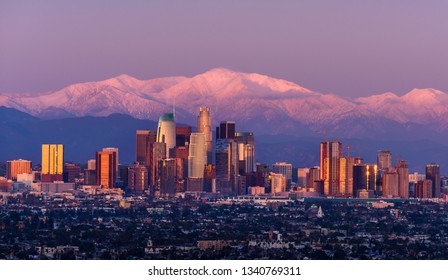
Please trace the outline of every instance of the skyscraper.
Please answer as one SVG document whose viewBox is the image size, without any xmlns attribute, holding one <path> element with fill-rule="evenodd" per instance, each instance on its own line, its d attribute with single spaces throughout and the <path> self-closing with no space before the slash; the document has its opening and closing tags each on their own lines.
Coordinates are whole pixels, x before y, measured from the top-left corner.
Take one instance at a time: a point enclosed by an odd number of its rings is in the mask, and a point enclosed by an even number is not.
<svg viewBox="0 0 448 280">
<path fill-rule="evenodd" d="M 156 132 L 148 129 L 149 130 L 137 130 L 136 133 L 136 162 L 144 164 L 145 166 L 149 166 L 149 161 L 150 161 L 148 157 L 149 154 L 150 144 L 156 142 Z"/>
<path fill-rule="evenodd" d="M 367 167 L 366 165 L 361 163 L 362 164 L 354 164 L 353 169 L 353 195 L 354 197 L 358 197 L 358 192 L 362 190 L 367 190 Z"/>
<path fill-rule="evenodd" d="M 428 179 L 424 180 L 419 180 L 416 185 L 415 188 L 415 195 L 417 198 L 426 199 L 434 197 L 432 191 L 432 181 Z"/>
<path fill-rule="evenodd" d="M 150 161 L 148 173 L 149 171 L 149 173 L 151 192 L 158 191 L 160 191 L 159 175 L 159 166 L 160 168 L 159 161 L 160 161 L 166 158 L 166 144 L 164 143 L 155 142 L 150 145 L 150 157 L 149 155 Z"/>
<path fill-rule="evenodd" d="M 340 164 L 340 160 L 342 156 L 342 146 L 341 142 L 337 141 L 330 142 L 321 142 L 321 176 L 323 176 L 324 184 L 324 194 L 332 196 L 333 195 L 338 195 L 340 192 Z"/>
<path fill-rule="evenodd" d="M 174 195 L 175 191 L 175 160 L 173 159 L 164 159 L 159 161 L 159 170 L 160 190 L 160 194 L 163 196 L 170 196 Z"/>
<path fill-rule="evenodd" d="M 46 182 L 61 181 L 63 180 L 63 172 L 64 152 L 64 148 L 62 144 L 42 144 L 42 182 Z"/>
<path fill-rule="evenodd" d="M 298 186 L 307 186 L 307 177 L 310 170 L 310 168 L 298 168 L 297 173 L 298 180 L 297 183 Z"/>
<path fill-rule="evenodd" d="M 236 188 L 238 172 L 238 144 L 232 139 L 217 139 L 216 146 L 216 185 L 217 191 L 222 193 L 226 195 L 231 194 L 236 194 Z"/>
<path fill-rule="evenodd" d="M 165 157 L 169 157 L 169 151 L 170 149 L 175 147 L 176 145 L 176 127 L 174 119 L 174 114 L 172 113 L 167 113 L 163 115 L 159 118 L 159 119 L 157 131 L 157 142 L 160 143 L 165 143 L 166 145 L 166 152 Z"/>
<path fill-rule="evenodd" d="M 17 160 L 7 161 L 6 166 L 6 178 L 9 180 L 17 180 L 17 176 L 18 174 L 29 173 L 31 172 L 31 161 L 20 159 Z"/>
<path fill-rule="evenodd" d="M 272 167 L 273 172 L 277 174 L 282 174 L 286 179 L 286 186 L 289 187 L 291 186 L 292 176 L 292 164 L 285 162 L 276 162 Z"/>
<path fill-rule="evenodd" d="M 115 167 L 116 171 L 116 175 L 118 176 L 119 166 L 118 168 L 119 164 L 119 149 L 117 148 L 111 147 L 107 147 L 109 148 L 103 148 L 102 151 L 105 152 L 103 151 L 108 151 L 115 152 L 116 154 L 116 163 Z"/>
<path fill-rule="evenodd" d="M 129 167 L 128 172 L 128 187 L 134 192 L 139 193 L 143 193 L 146 188 L 147 190 L 148 186 L 148 173 L 147 168 L 143 165 L 137 163 Z"/>
<path fill-rule="evenodd" d="M 104 188 L 115 188 L 115 184 L 117 176 L 117 155 L 116 151 L 111 150 L 107 151 L 96 152 L 96 185 L 100 185 Z"/>
<path fill-rule="evenodd" d="M 192 133 L 190 137 L 189 153 L 188 162 L 188 178 L 204 178 L 204 169 L 207 162 L 206 137 L 204 133 Z"/>
<path fill-rule="evenodd" d="M 386 197 L 399 197 L 399 176 L 396 170 L 389 170 L 383 174 L 383 196 Z"/>
<path fill-rule="evenodd" d="M 235 130 L 236 126 L 234 121 L 222 121 L 219 127 L 216 128 L 216 138 L 217 136 L 216 145 L 216 185 L 217 191 L 227 195 L 230 194 L 237 194 L 238 173 L 239 169 L 238 144 L 235 140 Z"/>
<path fill-rule="evenodd" d="M 381 170 L 387 170 L 391 168 L 392 166 L 392 155 L 391 151 L 387 150 L 380 150 L 379 152 L 378 150 L 377 161 L 378 169 Z"/>
<path fill-rule="evenodd" d="M 409 169 L 407 161 L 403 160 L 401 160 L 396 167 L 396 168 L 398 175 L 398 188 L 399 196 L 402 198 L 409 198 Z"/>
<path fill-rule="evenodd" d="M 235 132 L 235 140 L 238 144 L 239 169 L 240 170 L 239 174 L 244 175 L 248 173 L 254 172 L 255 165 L 254 144 L 254 136 L 252 132 Z"/>
<path fill-rule="evenodd" d="M 441 176 L 440 178 L 440 168 L 439 164 L 431 163 L 426 165 L 426 179 L 431 180 L 432 182 L 432 196 L 436 198 L 440 197 Z"/>
<path fill-rule="evenodd" d="M 235 138 L 236 126 L 235 121 L 221 121 L 220 124 L 220 126 L 216 128 L 216 138 L 219 139 L 233 139 Z"/>
<path fill-rule="evenodd" d="M 176 145 L 177 147 L 184 146 L 188 146 L 189 140 L 190 142 L 190 136 L 192 132 L 192 128 L 189 126 L 176 126 Z"/>
<path fill-rule="evenodd" d="M 212 123 L 210 113 L 210 109 L 206 107 L 201 107 L 199 113 L 197 120 L 197 125 L 199 134 L 200 133 L 204 133 L 205 137 L 206 150 L 207 154 L 207 164 L 212 164 L 212 129 L 211 127 Z"/>
</svg>

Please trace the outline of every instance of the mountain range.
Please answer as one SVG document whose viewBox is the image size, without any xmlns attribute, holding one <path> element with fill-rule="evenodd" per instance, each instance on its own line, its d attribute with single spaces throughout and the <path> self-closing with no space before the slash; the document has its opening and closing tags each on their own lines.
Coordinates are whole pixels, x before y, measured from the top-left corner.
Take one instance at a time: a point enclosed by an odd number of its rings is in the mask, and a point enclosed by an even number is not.
<svg viewBox="0 0 448 280">
<path fill-rule="evenodd" d="M 288 134 L 298 136 L 307 136 L 321 134 L 325 131 L 332 137 L 351 137 L 397 139 L 404 137 L 423 138 L 437 138 L 448 134 L 448 94 L 434 89 L 414 89 L 401 97 L 391 92 L 350 100 L 335 95 L 316 92 L 288 81 L 254 73 L 241 73 L 222 68 L 217 68 L 190 78 L 184 77 L 169 77 L 146 80 L 140 80 L 127 75 L 123 75 L 103 81 L 74 84 L 59 90 L 42 93 L 0 93 L 0 106 L 13 108 L 43 119 L 57 119 L 69 117 L 96 116 L 106 116 L 116 113 L 128 115 L 138 119 L 157 120 L 161 114 L 172 111 L 175 103 L 177 122 L 195 125 L 199 107 L 206 106 L 211 108 L 212 117 L 215 124 L 222 120 L 235 120 L 239 130 L 248 130 L 260 134 Z"/>
<path fill-rule="evenodd" d="M 67 160 L 80 163 L 94 157 L 95 152 L 106 146 L 119 147 L 121 163 L 132 163 L 135 155 L 135 129 L 155 129 L 158 117 L 165 112 L 171 112 L 175 102 L 176 122 L 195 126 L 199 107 L 210 106 L 214 125 L 223 120 L 235 120 L 239 131 L 254 131 L 256 138 L 256 160 L 261 162 L 288 161 L 297 166 L 312 166 L 318 164 L 319 144 L 325 133 L 328 140 L 337 138 L 345 145 L 350 143 L 353 155 L 360 155 L 368 162 L 375 162 L 377 149 L 390 149 L 396 158 L 409 160 L 411 170 L 422 170 L 427 162 L 436 162 L 448 167 L 448 146 L 445 140 L 448 136 L 448 94 L 434 89 L 414 89 L 401 97 L 392 92 L 349 100 L 330 94 L 324 94 L 303 87 L 291 82 L 258 74 L 239 73 L 221 67 L 190 78 L 184 77 L 170 77 L 147 80 L 141 80 L 125 75 L 102 81 L 76 84 L 54 91 L 42 93 L 0 93 L 0 161 L 19 158 L 40 162 L 40 143 L 65 143 Z"/>
</svg>

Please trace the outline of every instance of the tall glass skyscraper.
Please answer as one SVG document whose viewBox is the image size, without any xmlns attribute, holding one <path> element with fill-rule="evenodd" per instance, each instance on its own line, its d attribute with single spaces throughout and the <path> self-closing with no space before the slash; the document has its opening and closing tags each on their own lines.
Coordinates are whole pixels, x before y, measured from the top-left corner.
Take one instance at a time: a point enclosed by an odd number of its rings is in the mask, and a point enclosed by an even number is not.
<svg viewBox="0 0 448 280">
<path fill-rule="evenodd" d="M 207 159 L 207 164 L 212 164 L 212 130 L 211 125 L 212 125 L 210 113 L 210 109 L 206 107 L 201 107 L 199 113 L 197 120 L 198 133 L 203 133 L 205 136 L 205 140 Z"/>
<path fill-rule="evenodd" d="M 172 113 L 167 113 L 163 115 L 162 115 L 159 119 L 157 131 L 157 142 L 166 144 L 166 156 L 168 159 L 169 155 L 169 151 L 170 149 L 175 147 L 176 145 L 176 127 L 174 119 L 174 114 Z"/>
<path fill-rule="evenodd" d="M 206 163 L 207 157 L 206 152 L 206 138 L 204 133 L 192 133 L 190 137 L 189 153 L 188 162 L 188 178 L 204 178 L 204 170 Z"/>
</svg>

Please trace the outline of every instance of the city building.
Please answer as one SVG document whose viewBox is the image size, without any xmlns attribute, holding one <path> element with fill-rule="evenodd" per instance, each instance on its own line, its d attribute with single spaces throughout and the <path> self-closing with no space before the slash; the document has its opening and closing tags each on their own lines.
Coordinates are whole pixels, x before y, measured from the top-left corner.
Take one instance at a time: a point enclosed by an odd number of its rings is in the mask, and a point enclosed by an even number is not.
<svg viewBox="0 0 448 280">
<path fill-rule="evenodd" d="M 157 131 L 157 139 L 156 139 L 158 143 L 165 143 L 166 145 L 165 157 L 169 157 L 169 151 L 170 149 L 175 147 L 176 145 L 176 125 L 174 119 L 174 114 L 172 113 L 167 113 L 163 115 L 159 118 L 159 119 Z"/>
<path fill-rule="evenodd" d="M 235 121 L 221 121 L 219 126 L 216 129 L 216 139 L 233 139 L 235 138 L 236 126 Z"/>
<path fill-rule="evenodd" d="M 297 178 L 298 176 L 297 185 L 300 186 L 307 186 L 307 177 L 310 170 L 310 168 L 298 168 L 297 171 Z"/>
<path fill-rule="evenodd" d="M 156 191 L 154 192 L 160 191 L 159 172 L 159 166 L 160 168 L 159 162 L 164 159 L 166 158 L 166 144 L 164 143 L 155 142 L 150 145 L 150 162 L 148 171 L 149 175 L 149 183 L 151 188 L 151 192 Z"/>
<path fill-rule="evenodd" d="M 188 126 L 176 126 L 176 147 L 187 146 L 189 145 L 190 137 L 190 136 L 192 132 L 192 127 Z"/>
<path fill-rule="evenodd" d="M 109 151 L 104 151 L 96 152 L 96 185 L 100 185 L 104 188 L 115 188 L 115 185 L 117 177 L 117 155 L 116 151 L 112 150 L 107 150 Z"/>
<path fill-rule="evenodd" d="M 292 179 L 292 164 L 285 162 L 277 162 L 273 164 L 272 169 L 273 172 L 278 174 L 282 174 L 286 179 L 286 186 L 288 189 L 291 185 Z"/>
<path fill-rule="evenodd" d="M 64 183 L 65 182 L 75 182 L 76 179 L 80 178 L 81 173 L 81 169 L 80 166 L 72 163 L 64 163 L 63 176 Z"/>
<path fill-rule="evenodd" d="M 64 152 L 64 146 L 61 144 L 42 144 L 42 173 L 41 177 L 42 181 L 43 182 L 63 181 L 63 174 Z"/>
<path fill-rule="evenodd" d="M 204 168 L 207 162 L 207 152 L 206 147 L 205 134 L 201 133 L 192 133 L 190 137 L 189 153 L 188 162 L 188 178 L 204 178 Z"/>
<path fill-rule="evenodd" d="M 254 140 L 254 136 L 252 132 L 235 132 L 235 140 L 238 144 L 239 170 L 239 175 L 244 175 L 248 173 L 254 172 L 255 166 L 254 157 L 255 159 L 255 151 L 254 146 L 255 142 Z"/>
<path fill-rule="evenodd" d="M 440 198 L 441 181 L 440 172 L 440 168 L 439 164 L 431 163 L 426 165 L 426 179 L 427 179 L 432 181 L 432 193 L 433 197 L 438 198 Z"/>
<path fill-rule="evenodd" d="M 286 190 L 287 184 L 287 180 L 285 176 L 283 174 L 271 172 L 270 175 L 271 188 L 271 192 L 272 194 L 285 192 Z"/>
<path fill-rule="evenodd" d="M 392 168 L 392 155 L 391 151 L 387 150 L 379 150 L 377 156 L 377 161 L 378 169 L 381 170 L 386 170 L 386 171 Z"/>
<path fill-rule="evenodd" d="M 207 164 L 212 164 L 212 151 L 213 145 L 212 140 L 213 142 L 212 135 L 212 122 L 210 113 L 210 109 L 207 107 L 200 107 L 199 116 L 198 114 L 197 123 L 198 133 L 202 133 L 205 135 L 205 139 L 207 156 Z"/>
<path fill-rule="evenodd" d="M 321 178 L 324 182 L 324 194 L 328 196 L 340 195 L 340 190 L 341 170 L 340 166 L 342 155 L 342 146 L 341 142 L 337 141 L 333 141 L 331 142 L 322 142 L 320 146 L 320 150 L 321 152 L 320 157 L 321 167 Z"/>
<path fill-rule="evenodd" d="M 142 164 L 137 163 L 127 168 L 129 169 L 128 170 L 128 179 L 127 183 L 130 190 L 136 193 L 143 193 L 147 188 L 148 190 L 148 171 L 146 167 Z"/>
<path fill-rule="evenodd" d="M 29 173 L 31 172 L 31 165 L 32 165 L 31 161 L 20 159 L 16 160 L 6 161 L 6 178 L 9 180 L 17 180 L 17 176 L 18 174 Z"/>
<path fill-rule="evenodd" d="M 117 176 L 118 178 L 119 168 L 119 149 L 117 148 L 111 147 L 107 147 L 109 148 L 103 148 L 102 151 L 104 152 L 108 151 L 111 152 L 115 152 L 116 156 L 116 162 L 115 167 Z"/>
<path fill-rule="evenodd" d="M 150 159 L 149 159 L 151 144 L 155 142 L 156 142 L 156 132 L 152 130 L 146 129 L 148 130 L 137 130 L 136 133 L 136 162 L 140 163 L 146 166 L 149 166 Z"/>
<path fill-rule="evenodd" d="M 159 188 L 161 197 L 162 196 L 173 196 L 175 193 L 175 160 L 173 159 L 163 159 L 159 161 L 159 176 L 160 184 Z"/>
<path fill-rule="evenodd" d="M 432 198 L 433 196 L 432 191 L 433 187 L 433 183 L 432 180 L 426 179 L 425 180 L 421 180 L 417 182 L 415 189 L 415 196 L 418 198 L 425 199 Z"/>
<path fill-rule="evenodd" d="M 88 159 L 87 168 L 87 169 L 91 170 L 95 170 L 96 166 L 96 160 L 94 159 L 90 159 L 89 161 Z"/>
<path fill-rule="evenodd" d="M 399 197 L 404 198 L 409 198 L 409 169 L 407 161 L 403 160 L 400 160 L 396 167 L 396 170 L 398 174 L 398 185 Z"/>
<path fill-rule="evenodd" d="M 383 196 L 388 198 L 395 197 L 399 197 L 399 177 L 398 173 L 394 170 L 389 169 L 389 171 L 385 172 L 383 175 Z"/>
<path fill-rule="evenodd" d="M 217 191 L 225 195 L 235 194 L 237 193 L 236 188 L 238 172 L 238 144 L 232 139 L 224 139 L 218 138 L 216 144 L 216 185 Z"/>
</svg>

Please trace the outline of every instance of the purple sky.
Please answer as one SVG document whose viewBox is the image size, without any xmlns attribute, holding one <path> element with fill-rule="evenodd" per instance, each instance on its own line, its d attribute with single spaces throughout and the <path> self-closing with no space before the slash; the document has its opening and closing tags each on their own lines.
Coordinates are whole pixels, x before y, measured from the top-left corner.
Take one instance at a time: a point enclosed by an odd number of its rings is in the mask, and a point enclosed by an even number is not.
<svg viewBox="0 0 448 280">
<path fill-rule="evenodd" d="M 305 87 L 325 93 L 333 93 L 346 97 L 362 96 L 391 91 L 402 94 L 415 87 L 432 87 L 448 92 L 448 1 L 375 0 L 369 1 L 246 1 L 242 0 L 230 1 L 168 1 L 104 1 L 84 0 L 70 1 L 31 0 L 27 1 L 0 1 L 0 92 L 46 91 L 60 88 L 71 83 L 105 79 L 124 73 L 143 79 L 176 75 L 192 76 L 215 67 L 224 67 L 245 72 L 256 72 L 293 81 Z"/>
</svg>

